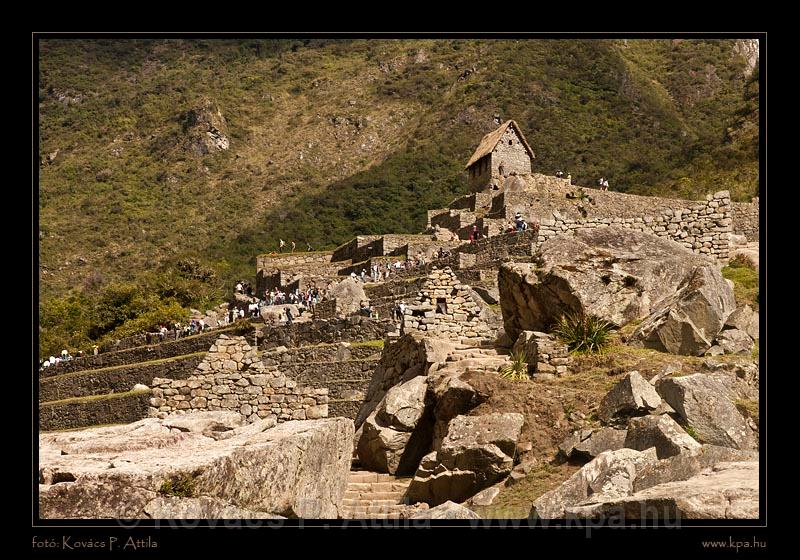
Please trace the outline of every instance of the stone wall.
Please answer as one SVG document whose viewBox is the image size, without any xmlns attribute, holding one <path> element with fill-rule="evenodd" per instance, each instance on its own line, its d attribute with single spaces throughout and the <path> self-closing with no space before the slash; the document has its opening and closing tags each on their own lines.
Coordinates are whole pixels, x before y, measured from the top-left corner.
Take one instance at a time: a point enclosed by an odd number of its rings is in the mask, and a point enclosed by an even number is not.
<svg viewBox="0 0 800 560">
<path fill-rule="evenodd" d="M 491 160 L 493 176 L 499 177 L 499 163 L 504 162 L 504 173 L 508 175 L 513 172 L 519 174 L 531 174 L 531 158 L 513 127 L 509 126 L 493 150 Z"/>
<path fill-rule="evenodd" d="M 275 255 L 269 254 L 264 254 L 256 256 L 256 294 L 262 294 L 268 289 L 284 287 L 302 277 L 308 282 L 322 279 L 327 276 L 335 276 L 338 265 L 331 262 L 333 251 L 321 251 L 323 252 L 283 253 Z"/>
<path fill-rule="evenodd" d="M 462 209 L 452 210 L 436 215 L 430 222 L 432 227 L 439 226 L 454 232 L 471 225 L 475 222 L 477 216 L 474 212 Z"/>
<path fill-rule="evenodd" d="M 134 422 L 147 417 L 149 401 L 151 397 L 150 390 L 121 393 L 98 398 L 84 398 L 70 399 L 40 404 L 39 409 L 39 430 L 44 431 L 78 428 L 87 426 L 126 423 Z"/>
<path fill-rule="evenodd" d="M 167 340 L 162 343 L 91 356 L 60 363 L 40 371 L 40 378 L 48 377 L 76 371 L 129 364 L 186 355 L 207 350 L 218 336 L 223 333 L 236 335 L 254 332 L 248 321 L 240 321 L 228 327 L 215 329 L 201 334 L 175 340 Z"/>
<path fill-rule="evenodd" d="M 449 204 L 447 209 L 443 209 L 441 211 L 463 209 L 474 212 L 482 208 L 487 208 L 491 205 L 492 196 L 492 192 L 478 192 L 460 197 L 454 200 Z"/>
<path fill-rule="evenodd" d="M 525 352 L 529 372 L 535 374 L 535 378 L 553 377 L 562 375 L 567 372 L 571 362 L 568 347 L 552 335 L 536 331 L 523 331 L 514 345 L 513 353 Z"/>
<path fill-rule="evenodd" d="M 404 334 L 413 331 L 424 331 L 431 335 L 460 341 L 467 344 L 479 344 L 491 335 L 491 328 L 480 316 L 481 309 L 471 296 L 469 286 L 461 284 L 451 268 L 440 269 L 434 268 L 429 275 L 418 296 L 412 304 L 406 307 L 401 330 Z"/>
<path fill-rule="evenodd" d="M 732 223 L 733 233 L 739 235 L 744 235 L 748 241 L 759 241 L 759 207 L 758 198 L 755 198 L 753 203 L 732 202 Z"/>
<path fill-rule="evenodd" d="M 154 378 L 149 412 L 151 416 L 165 417 L 170 414 L 203 411 L 227 410 L 237 412 L 249 422 L 271 417 L 278 422 L 321 418 L 328 417 L 328 390 L 298 386 L 296 381 L 289 379 L 275 368 L 269 368 L 261 363 L 255 350 L 249 346 L 243 337 L 230 337 L 223 335 L 218 339 L 194 374 L 185 379 L 175 380 Z"/>
<path fill-rule="evenodd" d="M 39 402 L 45 402 L 74 397 L 130 392 L 136 384 L 151 385 L 154 378 L 186 379 L 203 360 L 205 353 L 184 358 L 150 364 L 135 364 L 128 366 L 120 366 L 104 369 L 79 371 L 41 379 L 39 386 Z"/>
<path fill-rule="evenodd" d="M 491 154 L 487 154 L 474 163 L 467 171 L 470 190 L 474 192 L 478 192 L 482 191 L 491 185 L 493 176 L 496 172 L 493 175 L 491 162 Z"/>
<path fill-rule="evenodd" d="M 537 244 L 537 235 L 535 231 L 529 230 L 525 232 L 501 234 L 496 236 L 483 238 L 474 243 L 464 244 L 455 249 L 457 256 L 458 267 L 462 268 L 486 266 L 494 263 L 516 258 L 530 257 L 535 251 Z"/>
<path fill-rule="evenodd" d="M 612 224 L 669 238 L 694 252 L 722 260 L 728 259 L 731 225 L 731 205 L 728 191 L 723 191 L 707 196 L 705 201 L 674 209 L 665 209 L 661 214 L 645 213 L 636 216 L 616 217 L 591 217 L 575 219 L 553 211 L 550 217 L 542 217 L 539 235 L 539 243 L 558 235 L 570 234 L 578 229 L 589 228 L 606 227 Z M 648 199 L 652 197 L 640 197 Z"/>
<path fill-rule="evenodd" d="M 259 336 L 259 342 L 261 349 L 269 349 L 279 346 L 294 347 L 312 344 L 325 343 L 332 343 L 344 341 L 359 342 L 382 339 L 395 328 L 389 319 L 379 321 L 359 316 L 353 316 L 334 320 L 294 323 L 288 326 L 274 327 L 266 327 Z"/>
</svg>

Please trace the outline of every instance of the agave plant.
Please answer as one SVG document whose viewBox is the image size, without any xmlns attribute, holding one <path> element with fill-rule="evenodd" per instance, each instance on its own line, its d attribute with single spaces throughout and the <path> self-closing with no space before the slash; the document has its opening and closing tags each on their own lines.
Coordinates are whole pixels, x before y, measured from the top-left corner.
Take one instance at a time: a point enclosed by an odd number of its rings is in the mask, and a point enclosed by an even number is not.
<svg viewBox="0 0 800 560">
<path fill-rule="evenodd" d="M 554 334 L 567 344 L 570 351 L 575 352 L 598 352 L 608 344 L 612 326 L 609 322 L 597 317 L 580 313 L 562 315 L 554 330 Z"/>
<path fill-rule="evenodd" d="M 525 351 L 520 351 L 512 354 L 512 359 L 511 363 L 503 367 L 500 371 L 500 377 L 514 381 L 529 380 L 527 358 Z"/>
</svg>

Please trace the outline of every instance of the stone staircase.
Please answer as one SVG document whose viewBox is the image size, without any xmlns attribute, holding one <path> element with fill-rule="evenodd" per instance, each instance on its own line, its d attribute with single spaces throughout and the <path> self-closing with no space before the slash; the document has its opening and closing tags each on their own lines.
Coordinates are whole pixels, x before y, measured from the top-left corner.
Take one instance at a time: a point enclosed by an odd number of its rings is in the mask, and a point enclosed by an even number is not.
<svg viewBox="0 0 800 560">
<path fill-rule="evenodd" d="M 407 488 L 411 482 L 411 478 L 398 478 L 388 474 L 359 470 L 352 470 L 349 474 L 347 488 L 343 501 L 343 508 L 342 519 L 399 519 L 410 512 L 418 511 L 418 508 L 402 503 Z"/>
</svg>

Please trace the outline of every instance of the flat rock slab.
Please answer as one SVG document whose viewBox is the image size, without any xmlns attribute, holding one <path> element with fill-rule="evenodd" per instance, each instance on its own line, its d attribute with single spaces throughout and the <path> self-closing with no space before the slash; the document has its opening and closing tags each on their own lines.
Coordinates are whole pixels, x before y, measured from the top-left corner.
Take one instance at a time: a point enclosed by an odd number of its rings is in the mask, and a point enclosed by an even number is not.
<svg viewBox="0 0 800 560">
<path fill-rule="evenodd" d="M 670 482 L 654 486 L 632 495 L 608 499 L 567 508 L 566 515 L 582 518 L 669 519 L 757 519 L 759 515 L 759 470 L 757 461 L 720 463 L 705 471 L 684 481 Z"/>
<path fill-rule="evenodd" d="M 274 516 L 313 518 L 337 518 L 345 490 L 353 446 L 353 422 L 344 418 L 286 422 L 274 428 L 267 422 L 219 431 L 226 436 L 218 439 L 205 434 L 214 426 L 213 413 L 206 413 L 201 422 L 182 417 L 179 427 L 168 427 L 174 420 L 148 419 L 122 426 L 40 435 L 40 515 L 44 518 L 148 518 L 152 514 L 187 511 L 193 514 L 239 513 L 227 507 L 253 511 Z M 184 497 L 214 500 L 182 504 L 153 501 L 165 497 L 178 499 Z M 231 423 L 229 418 L 220 416 L 216 428 Z"/>
</svg>

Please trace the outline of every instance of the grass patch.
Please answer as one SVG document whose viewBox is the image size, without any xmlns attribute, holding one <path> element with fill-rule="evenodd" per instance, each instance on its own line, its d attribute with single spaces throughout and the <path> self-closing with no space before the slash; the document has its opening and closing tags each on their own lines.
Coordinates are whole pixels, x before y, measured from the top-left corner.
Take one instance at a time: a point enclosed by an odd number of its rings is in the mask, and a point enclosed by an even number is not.
<svg viewBox="0 0 800 560">
<path fill-rule="evenodd" d="M 759 342 L 757 339 L 754 343 L 754 346 L 751 355 L 754 360 L 758 360 L 759 356 Z"/>
<path fill-rule="evenodd" d="M 723 277 L 734 282 L 734 294 L 738 305 L 743 305 L 747 304 L 757 311 L 759 307 L 759 275 L 757 271 L 747 266 L 734 266 L 732 262 L 730 265 L 723 268 L 722 273 Z"/>
<path fill-rule="evenodd" d="M 700 443 L 703 443 L 703 441 L 700 435 L 699 435 L 694 427 L 690 425 L 686 425 L 684 428 L 687 434 Z"/>
<path fill-rule="evenodd" d="M 351 347 L 370 347 L 383 348 L 385 343 L 384 339 L 375 339 L 371 340 L 350 343 Z"/>
<path fill-rule="evenodd" d="M 193 497 L 195 494 L 195 488 L 194 479 L 190 473 L 180 473 L 163 482 L 158 492 L 163 496 L 186 497 Z"/>
<path fill-rule="evenodd" d="M 151 393 L 152 389 L 148 389 L 144 390 L 139 390 L 120 393 L 113 393 L 101 395 L 93 395 L 81 397 L 76 397 L 59 400 L 40 403 L 40 407 L 57 406 L 70 404 L 85 403 L 100 400 L 110 400 L 124 398 L 147 393 Z"/>
<path fill-rule="evenodd" d="M 511 487 L 503 487 L 491 506 L 476 506 L 470 507 L 483 518 L 508 519 L 514 519 L 527 518 L 533 502 L 543 494 L 555 488 L 580 468 L 566 463 L 559 465 L 544 462 L 536 467 L 523 479 Z"/>
</svg>

